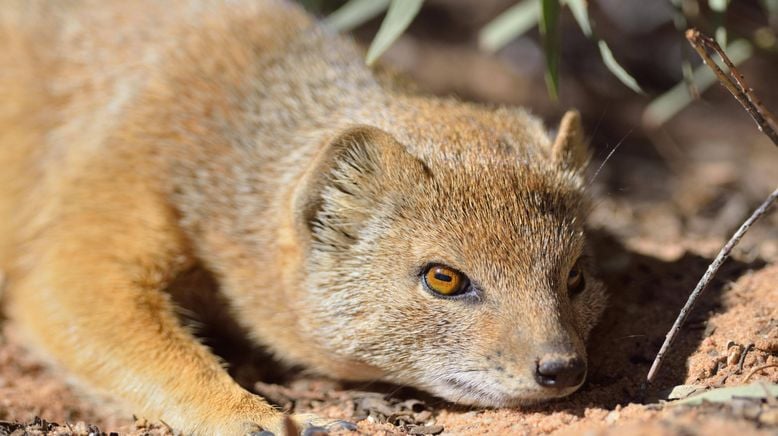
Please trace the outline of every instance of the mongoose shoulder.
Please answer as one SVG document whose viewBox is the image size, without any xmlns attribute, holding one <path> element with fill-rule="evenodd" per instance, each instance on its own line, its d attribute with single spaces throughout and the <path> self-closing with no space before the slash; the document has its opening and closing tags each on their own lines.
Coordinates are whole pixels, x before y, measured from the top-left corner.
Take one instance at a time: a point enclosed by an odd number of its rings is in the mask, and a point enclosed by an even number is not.
<svg viewBox="0 0 778 436">
<path fill-rule="evenodd" d="M 582 176 L 588 155 L 576 113 L 566 115 L 554 140 L 538 120 L 522 109 L 490 107 L 405 93 L 376 79 L 354 43 L 319 24 L 294 4 L 282 1 L 83 1 L 57 2 L 10 0 L 0 7 L 0 266 L 7 273 L 8 310 L 38 346 L 78 377 L 126 401 L 136 413 L 160 419 L 190 434 L 234 434 L 262 428 L 279 431 L 284 415 L 233 382 L 214 355 L 180 324 L 166 287 L 179 273 L 199 263 L 212 272 L 238 323 L 282 360 L 343 379 L 380 380 L 415 386 L 452 401 L 483 406 L 508 406 L 565 396 L 581 386 L 586 372 L 585 339 L 604 307 L 604 286 L 593 276 L 585 248 L 584 219 L 588 209 Z"/>
</svg>

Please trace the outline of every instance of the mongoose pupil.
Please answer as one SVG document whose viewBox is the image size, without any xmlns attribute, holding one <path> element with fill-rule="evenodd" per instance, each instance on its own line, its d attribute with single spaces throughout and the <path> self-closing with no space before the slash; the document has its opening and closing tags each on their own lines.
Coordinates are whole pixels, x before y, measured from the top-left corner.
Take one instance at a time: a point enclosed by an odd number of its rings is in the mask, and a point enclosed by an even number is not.
<svg viewBox="0 0 778 436">
<path fill-rule="evenodd" d="M 585 282 L 583 273 L 578 262 L 577 262 L 571 270 L 570 270 L 567 281 L 567 287 L 571 297 L 581 293 L 585 288 Z"/>
<path fill-rule="evenodd" d="M 436 272 L 435 277 L 435 279 L 440 280 L 447 282 L 451 282 L 453 279 L 452 277 L 439 272 Z"/>
<path fill-rule="evenodd" d="M 440 294 L 446 296 L 452 296 L 461 293 L 467 289 L 469 281 L 465 275 L 451 268 L 441 265 L 434 265 L 428 268 L 424 278 L 424 282 L 427 288 L 435 294 Z"/>
</svg>

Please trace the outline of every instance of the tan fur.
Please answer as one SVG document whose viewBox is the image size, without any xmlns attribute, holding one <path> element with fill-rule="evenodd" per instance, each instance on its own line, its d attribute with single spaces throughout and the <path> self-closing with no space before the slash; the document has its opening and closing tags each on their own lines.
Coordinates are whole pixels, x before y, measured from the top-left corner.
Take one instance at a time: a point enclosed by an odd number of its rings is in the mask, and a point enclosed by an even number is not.
<svg viewBox="0 0 778 436">
<path fill-rule="evenodd" d="M 77 376 L 129 402 L 137 413 L 161 418 L 177 429 L 200 434 L 234 434 L 261 428 L 281 431 L 284 416 L 233 382 L 213 355 L 180 324 L 165 286 L 196 262 L 213 271 L 237 321 L 280 358 L 343 379 L 379 379 L 416 386 L 453 401 L 488 406 L 506 406 L 562 396 L 575 389 L 540 388 L 531 377 L 540 355 L 561 350 L 585 355 L 584 341 L 604 305 L 603 287 L 587 272 L 587 290 L 571 299 L 564 288 L 568 270 L 584 251 L 583 221 L 586 211 L 581 174 L 586 158 L 577 115 L 568 116 L 554 145 L 537 119 L 518 109 L 483 107 L 451 100 L 407 95 L 381 84 L 363 64 L 363 57 L 351 42 L 321 27 L 295 5 L 275 0 L 158 2 L 8 0 L 0 9 L 0 268 L 8 274 L 9 314 L 24 326 L 36 343 Z M 476 300 L 444 300 L 424 291 L 419 278 L 422 266 L 439 261 L 467 273 L 483 292 Z"/>
</svg>

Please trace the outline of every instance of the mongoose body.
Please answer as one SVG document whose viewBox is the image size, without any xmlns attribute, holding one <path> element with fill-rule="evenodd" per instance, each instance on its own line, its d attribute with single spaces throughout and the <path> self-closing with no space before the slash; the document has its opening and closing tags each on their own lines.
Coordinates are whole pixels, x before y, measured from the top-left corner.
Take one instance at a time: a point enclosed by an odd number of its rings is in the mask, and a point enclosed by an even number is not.
<svg viewBox="0 0 778 436">
<path fill-rule="evenodd" d="M 581 385 L 586 370 L 584 341 L 604 306 L 604 289 L 589 271 L 582 225 L 587 211 L 582 176 L 587 156 L 576 114 L 568 114 L 553 141 L 538 120 L 521 109 L 487 107 L 406 93 L 375 77 L 353 43 L 318 24 L 295 4 L 274 0 L 158 2 L 82 1 L 54 2 L 11 0 L 0 6 L 0 265 L 7 278 L 7 313 L 21 325 L 34 344 L 79 378 L 128 403 L 133 412 L 163 421 L 190 434 L 237 434 L 262 428 L 279 431 L 284 415 L 235 383 L 212 353 L 181 325 L 165 287 L 194 264 L 212 271 L 236 321 L 279 358 L 340 379 L 388 381 L 415 386 L 452 401 L 483 406 L 510 406 L 568 395 Z"/>
</svg>

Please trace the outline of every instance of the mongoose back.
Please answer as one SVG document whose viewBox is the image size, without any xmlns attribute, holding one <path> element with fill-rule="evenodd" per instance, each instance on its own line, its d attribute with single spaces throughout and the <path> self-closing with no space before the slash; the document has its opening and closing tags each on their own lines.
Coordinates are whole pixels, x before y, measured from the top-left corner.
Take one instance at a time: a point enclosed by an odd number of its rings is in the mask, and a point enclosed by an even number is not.
<svg viewBox="0 0 778 436">
<path fill-rule="evenodd" d="M 567 113 L 554 140 L 537 119 L 521 109 L 489 107 L 408 93 L 371 73 L 354 43 L 317 23 L 294 3 L 274 0 L 157 2 L 9 0 L 0 5 L 0 264 L 7 277 L 7 311 L 31 338 L 31 342 L 80 379 L 126 402 L 134 413 L 161 420 L 188 434 L 238 434 L 263 429 L 282 431 L 285 415 L 234 382 L 214 355 L 180 321 L 166 286 L 184 271 L 198 264 L 212 272 L 236 322 L 281 360 L 345 380 L 380 380 L 414 386 L 453 402 L 492 407 L 513 406 L 569 395 L 582 384 L 586 371 L 585 339 L 603 309 L 605 294 L 586 257 L 583 223 L 588 209 L 582 175 L 588 157 L 576 112 Z"/>
</svg>

